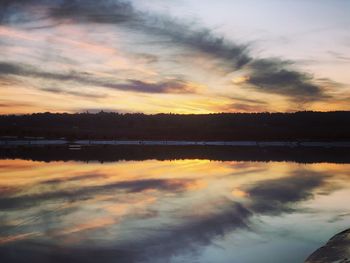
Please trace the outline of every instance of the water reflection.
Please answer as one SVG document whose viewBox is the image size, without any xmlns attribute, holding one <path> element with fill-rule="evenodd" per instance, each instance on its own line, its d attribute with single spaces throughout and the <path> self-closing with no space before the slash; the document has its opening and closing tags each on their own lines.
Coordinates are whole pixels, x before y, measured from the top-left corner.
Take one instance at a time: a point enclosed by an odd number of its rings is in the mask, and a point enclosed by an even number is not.
<svg viewBox="0 0 350 263">
<path fill-rule="evenodd" d="M 105 163 L 68 161 L 41 162 L 17 159 L 0 161 L 0 262 L 204 262 L 267 262 L 301 262 L 314 250 L 326 241 L 332 234 L 348 227 L 350 217 L 348 207 L 343 201 L 350 197 L 350 165 L 325 163 L 303 164 L 287 162 L 210 161 L 206 159 L 123 161 Z"/>
</svg>

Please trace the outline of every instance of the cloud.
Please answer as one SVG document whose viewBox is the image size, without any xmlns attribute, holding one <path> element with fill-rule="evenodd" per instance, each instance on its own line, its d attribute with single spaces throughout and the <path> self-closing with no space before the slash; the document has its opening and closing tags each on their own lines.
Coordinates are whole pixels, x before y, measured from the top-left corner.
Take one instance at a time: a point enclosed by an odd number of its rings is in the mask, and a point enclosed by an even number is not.
<svg viewBox="0 0 350 263">
<path fill-rule="evenodd" d="M 250 74 L 246 81 L 246 83 L 252 84 L 254 89 L 268 93 L 278 94 L 286 96 L 298 101 L 314 101 L 327 98 L 328 97 L 324 92 L 323 88 L 313 83 L 314 79 L 311 75 L 295 70 L 290 69 L 291 62 L 278 59 L 258 59 L 251 62 L 248 67 Z"/>
<path fill-rule="evenodd" d="M 82 84 L 102 87 L 124 91 L 129 91 L 145 93 L 171 93 L 175 94 L 188 93 L 196 93 L 196 87 L 181 79 L 173 79 L 157 82 L 146 82 L 138 80 L 130 79 L 123 83 L 118 83 L 110 79 L 98 78 L 88 73 L 72 71 L 68 73 L 59 73 L 43 71 L 33 66 L 18 64 L 7 62 L 0 62 L 0 76 L 6 77 L 9 75 L 38 78 L 43 79 L 57 81 L 70 81 Z M 67 91 L 57 88 L 43 88 L 44 91 L 64 93 L 72 95 L 88 97 L 92 97 L 95 95 L 75 91 Z M 102 95 L 96 95 L 98 97 Z"/>
<path fill-rule="evenodd" d="M 138 16 L 135 11 L 131 3 L 125 1 L 117 0 L 112 1 L 110 0 L 97 1 L 91 0 L 65 0 L 51 8 L 49 12 L 50 16 L 56 19 L 72 19 L 78 22 L 89 22 L 100 23 L 115 24 L 125 22 L 132 20 L 137 20 Z"/>
<path fill-rule="evenodd" d="M 0 108 L 16 107 L 25 107 L 32 106 L 34 105 L 30 103 L 26 103 L 22 102 L 24 103 L 12 102 L 13 101 L 4 102 L 0 101 Z"/>
<path fill-rule="evenodd" d="M 125 262 L 168 262 L 170 258 L 179 254 L 184 255 L 194 253 L 203 247 L 210 246 L 216 239 L 225 237 L 229 233 L 239 228 L 244 229 L 249 228 L 249 219 L 252 215 L 250 211 L 241 204 L 228 200 L 221 200 L 219 210 L 205 216 L 185 218 L 185 222 L 172 226 L 166 225 L 157 231 L 152 235 L 150 235 L 145 238 L 135 239 L 129 243 L 122 244 L 118 251 L 123 251 L 127 253 L 127 248 L 134 247 L 135 254 L 131 253 L 126 254 L 128 257 Z"/>
<path fill-rule="evenodd" d="M 294 101 L 302 101 L 307 102 L 321 100 L 327 98 L 322 87 L 314 83 L 314 78 L 310 75 L 300 71 L 291 69 L 291 62 L 286 60 L 270 58 L 264 59 L 255 58 L 251 56 L 248 49 L 248 45 L 240 45 L 215 35 L 210 29 L 197 27 L 184 23 L 179 22 L 169 17 L 157 15 L 144 14 L 137 12 L 128 4 L 127 20 L 138 24 L 135 28 L 139 28 L 159 37 L 163 37 L 167 39 L 166 45 L 184 46 L 192 50 L 201 52 L 222 60 L 229 65 L 228 71 L 231 72 L 241 69 L 248 70 L 251 74 L 248 79 L 247 83 L 251 84 L 251 87 L 260 92 L 283 95 L 290 98 Z M 103 23 L 114 23 L 109 19 L 105 19 Z M 93 15 L 90 20 L 94 21 L 95 17 Z M 107 12 L 107 18 L 111 15 Z M 65 12 L 66 16 L 70 12 Z"/>
<path fill-rule="evenodd" d="M 105 94 L 89 93 L 72 90 L 64 90 L 60 88 L 41 88 L 40 90 L 56 94 L 64 94 L 81 97 L 93 99 L 105 98 L 108 97 L 108 96 L 109 95 Z"/>
<path fill-rule="evenodd" d="M 286 177 L 258 182 L 247 190 L 248 196 L 252 199 L 252 203 L 250 207 L 255 213 L 272 214 L 279 214 L 285 212 L 292 211 L 296 203 L 307 200 L 313 197 L 313 190 L 317 189 L 326 185 L 327 184 L 326 179 L 329 177 L 326 174 L 308 171 L 298 170 L 291 174 L 290 176 Z"/>
<path fill-rule="evenodd" d="M 53 244 L 43 243 L 38 240 L 34 242 L 27 240 L 18 241 L 0 249 L 4 259 L 13 262 L 22 262 L 34 257 L 36 262 L 92 262 L 96 259 L 94 255 L 104 255 L 98 259 L 104 263 L 115 262 L 116 257 L 121 262 L 167 262 L 176 255 L 181 255 L 191 259 L 192 253 L 196 253 L 201 249 L 211 245 L 215 241 L 238 229 L 249 229 L 252 216 L 267 214 L 275 215 L 292 212 L 298 202 L 304 201 L 313 197 L 315 191 L 327 185 L 328 174 L 304 170 L 297 170 L 285 177 L 260 181 L 251 186 L 247 187 L 245 198 L 247 202 L 241 203 L 225 198 L 215 200 L 211 203 L 205 202 L 206 207 L 211 207 L 204 213 L 178 213 L 171 215 L 173 220 L 168 224 L 163 221 L 160 225 L 157 216 L 156 225 L 151 229 L 147 223 L 144 227 L 138 226 L 137 231 L 125 239 L 119 237 L 111 242 L 112 246 L 108 245 L 103 246 L 89 245 L 89 242 L 81 242 L 76 246 L 63 245 L 59 242 L 60 250 Z M 154 179 L 146 179 L 113 183 L 109 185 L 87 187 L 71 192 L 58 192 L 52 195 L 43 194 L 39 197 L 43 201 L 55 198 L 64 198 L 78 200 L 86 200 L 87 196 L 99 195 L 105 193 L 109 194 L 113 190 L 121 190 L 133 193 L 153 189 L 169 192 L 182 192 L 192 181 L 188 180 Z M 48 223 L 65 213 L 70 214 L 77 210 L 72 207 L 56 211 L 54 215 L 48 214 Z M 6 200 L 12 204 L 16 204 L 19 199 Z M 29 196 L 21 201 L 31 199 L 32 205 L 35 199 Z M 128 217 L 130 225 L 134 217 Z M 49 259 L 44 255 L 51 255 Z M 93 176 L 90 172 L 87 177 Z M 50 184 L 56 182 L 45 182 Z M 99 234 L 94 232 L 95 236 Z"/>
<path fill-rule="evenodd" d="M 337 52 L 331 51 L 326 52 L 331 56 L 337 60 L 339 60 L 336 62 L 344 62 L 349 63 L 350 61 L 350 57 L 344 54 Z"/>
<path fill-rule="evenodd" d="M 165 44 L 170 45 L 187 47 L 193 51 L 199 51 L 208 55 L 214 58 L 219 58 L 229 65 L 229 71 L 235 71 L 248 64 L 251 60 L 247 49 L 248 45 L 237 44 L 226 40 L 223 37 L 217 36 L 208 28 L 203 28 L 179 22 L 168 17 L 160 16 L 155 16 L 149 18 L 143 28 L 155 35 L 163 37 L 168 40 Z"/>
<path fill-rule="evenodd" d="M 182 80 L 175 80 L 163 81 L 156 83 L 148 83 L 143 81 L 137 80 L 129 80 L 127 84 L 117 84 L 111 85 L 108 87 L 124 90 L 128 90 L 140 92 L 157 93 L 196 93 L 196 88 L 192 85 L 189 84 Z"/>
<path fill-rule="evenodd" d="M 21 208 L 31 206 L 50 200 L 66 199 L 69 200 L 81 200 L 99 193 L 102 194 L 110 193 L 112 191 L 125 191 L 129 193 L 142 192 L 142 191 L 154 189 L 154 190 L 172 192 L 183 191 L 188 187 L 191 182 L 190 180 L 186 180 L 158 179 L 149 179 L 145 180 L 138 180 L 117 182 L 105 185 L 92 186 L 72 189 L 68 190 L 61 190 L 48 192 L 44 192 L 39 194 L 24 195 L 20 196 L 0 198 L 0 209 Z"/>
<path fill-rule="evenodd" d="M 134 9 L 131 3 L 123 0 L 103 0 L 99 1 L 89 0 L 0 0 L 0 24 L 18 24 L 22 25 L 28 23 L 32 23 L 50 20 L 56 21 L 57 22 L 43 25 L 43 24 L 32 27 L 32 29 L 40 29 L 57 25 L 61 23 L 73 22 L 85 23 L 90 22 L 94 23 L 115 24 L 129 21 L 137 18 L 139 14 L 136 14 Z"/>
<path fill-rule="evenodd" d="M 135 9 L 131 2 L 116 0 L 115 1 L 105 0 L 96 2 L 91 0 L 85 1 L 74 0 L 72 1 L 67 1 L 50 8 L 49 14 L 52 19 L 67 19 L 76 23 L 122 24 L 131 29 L 149 33 L 150 35 L 165 38 L 161 41 L 167 45 L 180 45 L 217 57 L 230 61 L 231 66 L 237 69 L 248 63 L 250 60 L 246 50 L 248 45 L 241 45 L 225 41 L 225 39 L 214 35 L 210 29 L 192 26 L 186 23 L 182 23 L 170 17 L 142 12 Z"/>
<path fill-rule="evenodd" d="M 80 181 L 84 180 L 97 179 L 106 177 L 103 175 L 105 174 L 93 173 L 89 173 L 85 174 L 78 175 L 71 177 L 67 177 L 51 179 L 44 181 L 41 182 L 41 184 L 51 184 L 55 185 L 59 183 L 70 182 Z"/>
<path fill-rule="evenodd" d="M 261 105 L 257 105 L 246 103 L 232 103 L 231 105 L 224 107 L 223 108 L 224 111 L 244 112 L 261 112 L 266 108 Z"/>
<path fill-rule="evenodd" d="M 49 5 L 51 1 L 45 0 L 0 0 L 0 24 L 22 24 L 34 22 L 42 22 L 43 18 L 43 14 L 41 12 L 37 12 L 36 10 L 43 11 L 40 7 Z"/>
<path fill-rule="evenodd" d="M 52 20 L 68 23 L 95 23 L 121 25 L 145 33 L 152 38 L 158 38 L 158 44 L 187 49 L 195 53 L 200 52 L 220 60 L 228 73 L 240 70 L 249 71 L 250 75 L 246 82 L 241 84 L 260 92 L 283 95 L 287 97 L 294 102 L 311 102 L 331 98 L 326 93 L 323 86 L 315 82 L 313 76 L 302 71 L 292 68 L 292 63 L 286 60 L 270 58 L 260 59 L 252 56 L 248 49 L 249 45 L 239 44 L 216 35 L 211 29 L 177 21 L 171 17 L 146 13 L 135 9 L 131 2 L 118 0 L 110 0 L 94 1 L 90 0 L 54 1 L 35 0 L 24 1 L 16 0 L 14 1 L 1 1 L 8 11 L 4 11 L 5 15 L 16 16 L 16 10 L 25 10 L 33 12 L 29 7 L 32 3 L 45 7 L 46 15 Z M 157 92 L 165 90 L 171 90 L 178 94 L 181 85 L 176 83 L 176 88 L 168 88 L 175 83 L 162 82 L 155 85 L 151 85 L 137 81 L 132 81 L 127 85 L 122 86 L 108 83 L 104 86 L 120 89 L 129 89 L 139 92 Z M 71 78 L 71 76 L 59 76 L 64 79 Z"/>
<path fill-rule="evenodd" d="M 61 262 L 94 262 L 96 259 L 95 255 L 104 255 L 99 258 L 99 262 L 107 263 L 114 262 L 117 258 L 120 263 L 127 262 L 127 263 L 138 262 L 168 262 L 170 258 L 180 253 L 183 255 L 193 253 L 201 247 L 209 246 L 216 238 L 224 237 L 228 233 L 238 228 L 248 228 L 248 218 L 252 215 L 245 207 L 238 203 L 227 200 L 222 200 L 220 208 L 212 214 L 206 216 L 190 217 L 179 220 L 182 223 L 173 225 L 163 225 L 158 227 L 145 236 L 139 233 L 135 237 L 114 243 L 113 246 L 91 246 L 87 243 L 79 246 L 65 246 L 59 250 L 55 245 L 50 245 L 39 242 L 32 242 L 29 240 L 25 240 L 10 244 L 5 249 L 0 247 L 0 251 L 3 259 L 13 262 L 22 262 L 23 259 L 36 258 L 36 262 L 44 262 L 48 263 Z M 50 260 L 44 256 L 50 254 Z M 16 251 L 19 253 L 10 253 L 10 251 Z"/>
</svg>

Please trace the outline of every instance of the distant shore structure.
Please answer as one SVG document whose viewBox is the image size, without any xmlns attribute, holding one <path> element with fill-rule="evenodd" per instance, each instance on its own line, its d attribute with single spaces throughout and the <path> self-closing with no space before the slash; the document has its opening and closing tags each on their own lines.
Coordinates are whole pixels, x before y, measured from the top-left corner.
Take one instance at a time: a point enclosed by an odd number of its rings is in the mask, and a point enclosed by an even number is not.
<svg viewBox="0 0 350 263">
<path fill-rule="evenodd" d="M 248 147 L 287 147 L 291 148 L 300 147 L 350 147 L 350 141 L 323 142 L 295 141 L 173 141 L 151 140 L 73 140 L 75 141 L 62 139 L 57 140 L 35 139 L 28 139 L 6 138 L 4 136 L 0 138 L 0 146 L 24 146 L 28 145 L 33 146 L 65 145 L 66 145 L 73 150 L 79 149 L 83 146 L 106 145 L 120 145 L 161 146 L 225 146 Z"/>
</svg>

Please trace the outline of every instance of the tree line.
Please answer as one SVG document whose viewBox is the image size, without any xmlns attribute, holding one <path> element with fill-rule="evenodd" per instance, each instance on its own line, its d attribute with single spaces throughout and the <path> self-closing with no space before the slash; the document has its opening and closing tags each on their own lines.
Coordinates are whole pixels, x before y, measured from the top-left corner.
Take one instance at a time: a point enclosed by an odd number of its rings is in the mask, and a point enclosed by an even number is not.
<svg viewBox="0 0 350 263">
<path fill-rule="evenodd" d="M 184 115 L 178 114 L 156 114 L 152 115 L 140 114 L 124 114 L 109 112 L 67 114 L 69 113 L 39 113 L 23 115 L 0 115 L 0 137 L 7 138 L 40 137 L 50 139 L 64 138 L 69 140 L 82 139 L 144 140 L 189 140 L 198 141 L 205 140 L 209 141 L 252 140 L 262 141 L 281 140 L 341 141 L 350 139 L 350 111 L 322 112 L 313 112 L 307 111 L 292 113 L 228 113 L 206 114 L 197 115 L 193 114 Z"/>
</svg>

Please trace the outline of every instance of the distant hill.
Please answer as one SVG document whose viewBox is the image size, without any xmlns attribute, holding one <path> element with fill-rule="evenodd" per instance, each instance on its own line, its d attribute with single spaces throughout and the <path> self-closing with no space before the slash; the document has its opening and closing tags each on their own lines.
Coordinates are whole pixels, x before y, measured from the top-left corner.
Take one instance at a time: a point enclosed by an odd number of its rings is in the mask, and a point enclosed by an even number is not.
<svg viewBox="0 0 350 263">
<path fill-rule="evenodd" d="M 205 140 L 209 141 L 222 140 L 228 141 L 233 140 L 257 140 L 261 141 L 284 140 L 335 141 L 350 140 L 350 111 L 340 111 L 336 112 L 308 112 L 286 113 L 226 113 L 195 115 L 163 114 L 148 115 L 142 114 L 123 114 L 102 112 L 94 114 L 88 113 L 69 114 L 41 113 L 26 115 L 0 115 L 0 137 L 5 138 L 41 137 L 52 139 L 56 138 L 79 139 L 109 139 L 132 140 Z"/>
</svg>

